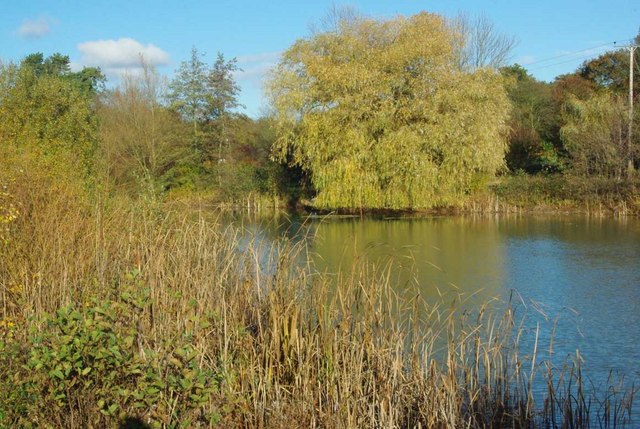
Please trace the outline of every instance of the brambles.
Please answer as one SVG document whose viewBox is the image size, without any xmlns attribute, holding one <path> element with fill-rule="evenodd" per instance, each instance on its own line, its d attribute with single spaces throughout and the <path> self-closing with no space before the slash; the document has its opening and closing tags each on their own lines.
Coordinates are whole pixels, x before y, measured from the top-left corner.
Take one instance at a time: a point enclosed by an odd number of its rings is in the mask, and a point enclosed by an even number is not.
<svg viewBox="0 0 640 429">
<path fill-rule="evenodd" d="M 45 314 L 30 323 L 31 328 L 21 344 L 10 341 L 4 344 L 5 359 L 10 357 L 15 371 L 8 381 L 12 384 L 3 386 L 8 395 L 0 404 L 4 412 L 4 423 L 38 426 L 48 421 L 59 427 L 85 427 L 91 425 L 110 425 L 130 415 L 144 415 L 153 427 L 192 427 L 199 424 L 214 423 L 220 415 L 209 406 L 212 396 L 218 392 L 219 374 L 199 366 L 199 354 L 191 342 L 196 332 L 191 332 L 172 338 L 162 338 L 160 347 L 153 348 L 142 337 L 138 315 L 150 302 L 142 289 L 123 293 L 118 300 L 92 300 L 82 307 L 65 306 L 52 315 Z"/>
<path fill-rule="evenodd" d="M 13 201 L 13 196 L 9 193 L 8 188 L 7 180 L 3 178 L 0 178 L 0 246 L 5 246 L 9 244 L 9 232 L 10 224 L 16 220 L 19 214 L 18 210 Z"/>
</svg>

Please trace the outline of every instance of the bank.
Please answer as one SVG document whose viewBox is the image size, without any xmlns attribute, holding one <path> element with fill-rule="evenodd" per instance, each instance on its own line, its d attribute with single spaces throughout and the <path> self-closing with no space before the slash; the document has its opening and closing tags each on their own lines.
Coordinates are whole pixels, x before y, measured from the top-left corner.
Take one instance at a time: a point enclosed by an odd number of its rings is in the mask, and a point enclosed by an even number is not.
<svg viewBox="0 0 640 429">
<path fill-rule="evenodd" d="M 534 213 L 557 214 L 586 214 L 604 216 L 640 216 L 640 177 L 626 178 L 584 177 L 558 174 L 554 175 L 524 175 L 506 175 L 498 177 L 457 205 L 439 206 L 426 209 L 415 209 L 409 208 L 401 210 L 360 208 L 333 208 L 329 209 L 316 207 L 312 199 L 303 199 L 282 207 L 299 213 L 324 216 L 329 214 L 346 215 L 371 215 L 386 216 L 504 214 L 530 214 Z"/>
</svg>

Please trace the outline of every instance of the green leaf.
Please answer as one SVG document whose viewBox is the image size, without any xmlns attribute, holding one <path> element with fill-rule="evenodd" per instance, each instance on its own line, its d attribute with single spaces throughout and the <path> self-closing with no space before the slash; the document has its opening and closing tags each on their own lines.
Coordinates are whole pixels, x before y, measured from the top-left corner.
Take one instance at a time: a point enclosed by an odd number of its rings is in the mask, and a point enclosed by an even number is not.
<svg viewBox="0 0 640 429">
<path fill-rule="evenodd" d="M 54 376 L 62 380 L 64 379 L 64 375 L 62 371 L 59 369 L 55 369 L 50 372 L 50 376 Z"/>
</svg>

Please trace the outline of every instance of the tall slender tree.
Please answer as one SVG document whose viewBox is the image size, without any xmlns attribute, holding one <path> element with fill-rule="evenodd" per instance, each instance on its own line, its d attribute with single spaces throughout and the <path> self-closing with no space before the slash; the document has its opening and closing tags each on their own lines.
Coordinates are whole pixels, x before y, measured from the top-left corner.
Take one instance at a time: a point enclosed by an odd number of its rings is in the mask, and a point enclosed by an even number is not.
<svg viewBox="0 0 640 429">
<path fill-rule="evenodd" d="M 202 56 L 194 46 L 191 52 L 190 60 L 182 62 L 169 86 L 169 92 L 167 97 L 171 107 L 175 110 L 180 113 L 184 120 L 192 124 L 194 128 L 194 135 L 197 131 L 198 124 L 206 121 L 209 117 L 208 106 L 208 94 L 206 82 L 207 80 L 207 64 L 202 60 Z"/>
<path fill-rule="evenodd" d="M 208 109 L 212 118 L 216 119 L 228 114 L 233 110 L 242 107 L 238 100 L 240 88 L 235 81 L 234 74 L 239 70 L 236 58 L 226 61 L 222 53 L 218 53 L 216 60 L 210 69 L 206 81 L 208 93 Z"/>
<path fill-rule="evenodd" d="M 185 121 L 192 125 L 194 147 L 197 152 L 197 168 L 201 170 L 201 175 L 216 176 L 218 185 L 222 185 L 220 164 L 227 161 L 232 135 L 229 131 L 229 124 L 237 109 L 241 106 L 238 100 L 239 88 L 234 79 L 234 74 L 239 70 L 235 59 L 226 61 L 223 54 L 219 53 L 213 65 L 209 66 L 203 59 L 202 55 L 194 47 L 190 60 L 182 63 L 169 87 L 168 101 L 171 107 L 180 114 Z"/>
</svg>

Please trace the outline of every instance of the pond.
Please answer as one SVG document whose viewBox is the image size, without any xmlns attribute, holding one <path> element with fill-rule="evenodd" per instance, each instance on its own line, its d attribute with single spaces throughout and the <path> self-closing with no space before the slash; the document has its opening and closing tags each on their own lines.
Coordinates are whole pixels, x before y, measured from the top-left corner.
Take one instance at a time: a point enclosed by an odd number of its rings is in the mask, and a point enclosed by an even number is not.
<svg viewBox="0 0 640 429">
<path fill-rule="evenodd" d="M 640 220 L 633 218 L 619 219 L 553 215 L 555 216 L 374 218 L 347 217 L 301 218 L 283 216 L 266 221 L 239 216 L 233 222 L 268 243 L 286 235 L 295 240 L 304 235 L 309 241 L 310 255 L 317 270 L 330 275 L 350 266 L 355 258 L 363 258 L 374 263 L 385 264 L 393 261 L 394 284 L 401 296 L 403 288 L 416 287 L 426 301 L 436 301 L 452 295 L 458 296 L 469 307 L 495 299 L 498 303 L 516 299 L 527 312 L 524 329 L 531 334 L 523 336 L 523 349 L 532 348 L 537 329 L 542 358 L 549 358 L 549 343 L 553 340 L 553 359 L 558 364 L 575 357 L 578 349 L 587 375 L 595 384 L 605 382 L 611 371 L 631 378 L 640 376 Z"/>
</svg>

